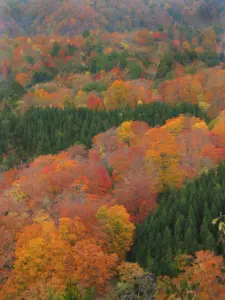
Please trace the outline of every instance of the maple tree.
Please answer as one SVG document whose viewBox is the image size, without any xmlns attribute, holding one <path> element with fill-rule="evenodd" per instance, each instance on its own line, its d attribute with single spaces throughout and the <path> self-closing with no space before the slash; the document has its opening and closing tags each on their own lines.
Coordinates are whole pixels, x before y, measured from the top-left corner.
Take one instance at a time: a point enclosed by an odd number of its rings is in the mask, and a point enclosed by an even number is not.
<svg viewBox="0 0 225 300">
<path fill-rule="evenodd" d="M 157 196 L 154 192 L 152 183 L 151 176 L 147 176 L 143 170 L 139 168 L 134 172 L 130 172 L 127 177 L 127 178 L 115 184 L 115 192 L 114 192 L 117 203 L 124 206 L 127 210 L 130 215 L 132 220 L 136 223 L 142 222 L 146 218 L 150 212 L 155 210 L 156 206 L 156 200 Z"/>
<path fill-rule="evenodd" d="M 128 143 L 129 144 L 131 143 L 129 142 L 131 137 L 132 133 L 131 127 L 133 122 L 131 121 L 125 121 L 127 122 L 123 122 L 120 127 L 119 127 L 117 131 L 120 139 Z"/>
<path fill-rule="evenodd" d="M 2 216 L 0 218 L 0 231 L 1 235 L 0 256 L 0 286 L 3 284 L 8 277 L 13 264 L 16 239 L 16 235 L 21 231 L 23 226 L 25 225 L 18 217 L 14 216 Z M 0 209 L 2 215 L 2 208 L 1 210 Z"/>
<path fill-rule="evenodd" d="M 120 281 L 131 283 L 134 283 L 135 278 L 143 275 L 144 273 L 143 269 L 136 263 L 122 262 L 117 268 L 118 273 L 119 275 Z"/>
<path fill-rule="evenodd" d="M 126 107 L 129 103 L 129 105 L 134 106 L 136 102 L 135 101 L 134 97 L 131 90 L 130 84 L 121 80 L 117 80 L 112 83 L 112 84 L 104 94 L 104 102 L 106 109 L 111 109 L 119 107 Z"/>
<path fill-rule="evenodd" d="M 196 299 L 196 297 L 207 299 L 223 299 L 225 294 L 225 289 L 223 283 L 224 279 L 224 275 L 221 268 L 223 267 L 223 261 L 222 257 L 218 256 L 211 252 L 198 251 L 196 254 L 196 259 L 187 264 L 183 263 L 180 267 L 183 272 L 176 278 L 171 279 L 167 278 L 159 279 L 160 285 L 159 284 L 160 293 L 157 299 L 164 299 L 168 298 L 168 296 L 176 298 L 189 299 Z"/>
<path fill-rule="evenodd" d="M 182 175 L 180 174 L 179 165 L 179 155 L 177 151 L 176 141 L 175 137 L 171 134 L 167 132 L 162 128 L 159 129 L 151 129 L 147 132 L 146 137 L 150 142 L 150 148 L 146 154 L 146 167 L 149 171 L 154 172 L 156 180 L 158 179 L 160 181 L 155 183 L 157 186 L 159 183 L 159 190 L 163 189 L 166 185 L 179 185 L 182 179 Z"/>
<path fill-rule="evenodd" d="M 103 230 L 105 234 L 104 243 L 107 250 L 111 253 L 116 253 L 120 259 L 123 259 L 126 252 L 130 249 L 132 242 L 133 236 L 134 226 L 129 220 L 129 215 L 123 206 L 118 206 L 118 205 L 108 208 L 104 205 L 104 206 L 100 207 L 96 215 L 97 219 Z"/>
<path fill-rule="evenodd" d="M 98 109 L 98 110 L 102 108 L 103 106 L 103 104 L 101 98 L 96 95 L 90 95 L 88 99 L 88 107 L 92 109 Z"/>
<path fill-rule="evenodd" d="M 104 288 L 107 281 L 115 275 L 115 269 L 117 262 L 117 254 L 108 254 L 104 253 L 100 246 L 94 241 L 90 240 L 84 240 L 77 243 L 74 248 L 74 256 L 73 258 L 76 264 L 76 268 L 75 275 L 78 279 L 81 285 L 89 287 L 96 287 L 97 290 L 100 291 Z"/>
<path fill-rule="evenodd" d="M 225 7 L 223 1 L 170 1 L 166 4 L 161 1 L 98 0 L 88 1 L 53 0 L 47 3 L 41 0 L 31 1 L 6 1 L 1 6 L 4 12 L 0 21 L 0 32 L 5 34 L 0 37 L 0 58 L 2 63 L 0 73 L 0 125 L 1 129 L 0 148 L 0 234 L 2 238 L 0 245 L 0 298 L 25 299 L 35 298 L 45 299 L 49 288 L 55 289 L 57 297 L 66 298 L 68 279 L 76 286 L 75 297 L 82 300 L 85 288 L 93 287 L 101 297 L 106 298 L 106 292 L 114 288 L 114 279 L 118 279 L 119 297 L 153 297 L 155 280 L 136 263 L 125 262 L 126 252 L 146 270 L 159 275 L 179 275 L 171 279 L 165 277 L 159 299 L 168 298 L 166 287 L 170 284 L 172 298 L 198 297 L 207 299 L 224 298 L 223 272 L 219 268 L 223 266 L 223 259 L 210 252 L 197 252 L 190 263 L 178 274 L 173 260 L 177 254 L 186 252 L 193 255 L 199 249 L 221 252 L 216 236 L 209 224 L 223 209 L 224 169 L 217 164 L 224 161 L 225 153 L 224 127 L 225 89 L 223 16 Z"/>
<path fill-rule="evenodd" d="M 78 279 L 81 285 L 88 286 L 93 286 L 101 290 L 105 285 L 105 281 L 114 275 L 117 258 L 116 254 L 105 254 L 101 248 L 95 241 L 90 239 L 86 240 L 84 233 L 84 227 L 79 219 L 71 220 L 67 218 L 63 218 L 59 220 L 59 225 L 58 229 L 52 221 L 47 221 L 33 224 L 25 228 L 19 237 L 17 242 L 15 254 L 16 258 L 14 268 L 14 270 L 3 287 L 3 292 L 8 292 L 16 297 L 28 289 L 35 288 L 40 289 L 40 286 L 44 284 L 48 287 L 54 286 L 59 290 L 66 286 L 66 281 Z"/>
</svg>

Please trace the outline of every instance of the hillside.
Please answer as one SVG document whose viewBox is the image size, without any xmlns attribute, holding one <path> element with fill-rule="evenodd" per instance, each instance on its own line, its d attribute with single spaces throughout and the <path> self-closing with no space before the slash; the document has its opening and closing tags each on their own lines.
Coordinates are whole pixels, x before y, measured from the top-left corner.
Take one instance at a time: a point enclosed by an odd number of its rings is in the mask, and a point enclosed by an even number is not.
<svg viewBox="0 0 225 300">
<path fill-rule="evenodd" d="M 126 30 L 130 30 L 143 28 L 147 28 L 155 31 L 158 27 L 162 25 L 166 27 L 171 24 L 177 23 L 180 26 L 189 26 L 196 29 L 222 24 L 224 25 L 224 16 L 225 5 L 223 1 L 219 0 L 214 0 L 207 1 L 203 0 L 189 1 L 182 0 L 180 1 L 171 0 L 167 1 L 161 0 L 143 1 L 145 0 L 132 1 L 126 0 L 118 1 L 108 0 L 110 1 L 95 0 L 91 1 L 85 0 L 78 1 L 74 0 L 55 0 L 47 2 L 42 0 L 1 0 L 1 32 L 11 35 L 28 35 L 45 34 L 50 35 L 54 34 L 73 35 L 81 33 L 86 29 L 93 29 L 106 30 L 112 32 L 120 32 Z"/>
<path fill-rule="evenodd" d="M 225 184 L 225 2 L 221 0 L 124 0 L 120 1 L 110 0 L 0 0 L 0 251 L 0 300 L 42 300 L 206 300 L 225 300 L 225 208 L 224 204 Z"/>
</svg>

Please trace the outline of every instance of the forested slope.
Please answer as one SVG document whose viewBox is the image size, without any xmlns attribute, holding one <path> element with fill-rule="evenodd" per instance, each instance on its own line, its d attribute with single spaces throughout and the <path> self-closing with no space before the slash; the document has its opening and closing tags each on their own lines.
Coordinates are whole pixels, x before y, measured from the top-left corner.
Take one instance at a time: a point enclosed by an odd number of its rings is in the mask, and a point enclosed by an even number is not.
<svg viewBox="0 0 225 300">
<path fill-rule="evenodd" d="M 89 148 L 92 146 L 92 140 L 94 136 L 113 127 L 117 127 L 125 121 L 142 121 L 147 123 L 152 127 L 163 125 L 167 120 L 173 117 L 177 117 L 181 114 L 193 115 L 209 122 L 209 117 L 196 105 L 185 103 L 181 103 L 173 106 L 162 103 L 154 103 L 138 106 L 134 110 L 127 106 L 127 108 L 108 111 L 95 111 L 90 109 L 84 108 L 77 109 L 72 107 L 65 108 L 64 110 L 57 108 L 49 108 L 45 109 L 39 108 L 35 108 L 31 109 L 21 116 L 17 116 L 11 111 L 4 110 L 0 115 L 1 129 L 0 152 L 0 156 L 3 168 L 12 167 L 29 160 L 38 155 L 55 153 L 65 149 L 75 144 L 82 144 Z"/>
<path fill-rule="evenodd" d="M 202 250 L 209 250 L 214 251 L 218 254 L 224 254 L 224 245 L 219 242 L 219 232 L 212 224 L 212 220 L 218 217 L 225 210 L 224 203 L 225 175 L 225 165 L 220 165 L 216 171 L 211 171 L 207 174 L 203 174 L 199 179 L 186 183 L 185 187 L 178 191 L 174 190 L 169 190 L 162 194 L 158 199 L 158 206 L 155 212 L 149 216 L 143 224 L 137 226 L 136 231 L 136 240 L 133 247 L 132 254 L 133 260 L 139 262 L 145 269 L 152 270 L 159 275 L 176 275 L 176 266 L 174 263 L 174 257 L 179 254 L 183 253 L 188 254 L 193 254 L 197 251 Z"/>
<path fill-rule="evenodd" d="M 167 300 L 206 300 L 225 300 L 225 209 L 224 205 L 225 171 L 225 2 L 221 0 L 141 0 L 135 1 L 89 0 L 0 0 L 0 300 L 38 299 L 43 300 Z"/>
<path fill-rule="evenodd" d="M 89 1 L 84 0 L 80 1 L 72 0 L 55 0 L 47 2 L 40 0 L 19 0 L 15 1 L 1 0 L 1 31 L 13 35 L 58 34 L 75 35 L 73 34 L 81 33 L 86 29 L 93 29 L 98 28 L 101 30 L 105 30 L 117 32 L 139 28 L 147 28 L 156 29 L 163 24 L 165 27 L 172 22 L 177 22 L 181 26 L 186 27 L 190 26 L 197 29 L 211 25 L 217 25 L 223 23 L 224 19 L 224 2 L 220 0 L 210 1 L 200 0 L 202 1 L 178 1 L 174 0 L 164 1 L 147 1 L 141 0 L 132 2 L 128 0 L 116 1 L 102 1 L 97 0 Z"/>
</svg>

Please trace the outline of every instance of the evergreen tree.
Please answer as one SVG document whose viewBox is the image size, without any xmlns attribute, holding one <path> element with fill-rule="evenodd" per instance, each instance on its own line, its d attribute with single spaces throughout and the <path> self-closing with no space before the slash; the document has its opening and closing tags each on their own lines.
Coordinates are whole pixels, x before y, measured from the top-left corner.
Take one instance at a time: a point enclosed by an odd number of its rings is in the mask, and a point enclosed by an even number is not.
<svg viewBox="0 0 225 300">
<path fill-rule="evenodd" d="M 170 230 L 168 226 L 167 226 L 164 231 L 162 242 L 162 253 L 165 257 L 166 255 L 166 254 L 168 250 L 172 244 L 172 235 Z"/>
<path fill-rule="evenodd" d="M 205 244 L 206 249 L 208 249 L 212 251 L 215 251 L 216 249 L 216 242 L 211 232 L 209 230 L 208 235 L 206 239 Z"/>
<path fill-rule="evenodd" d="M 146 265 L 145 270 L 148 272 L 152 272 L 153 264 L 153 260 L 151 256 L 150 250 L 148 248 L 147 253 L 145 264 L 145 267 Z"/>
<path fill-rule="evenodd" d="M 116 127 L 126 120 L 138 120 L 147 122 L 151 127 L 164 124 L 166 120 L 181 113 L 189 113 L 209 121 L 207 115 L 202 112 L 197 105 L 183 104 L 178 104 L 173 106 L 163 103 L 153 103 L 138 106 L 133 109 L 129 107 L 117 109 L 109 112 L 104 110 L 96 111 L 84 108 L 77 109 L 71 106 L 67 107 L 63 110 L 56 108 L 31 108 L 24 114 L 19 117 L 15 115 L 13 111 L 9 108 L 4 110 L 2 114 L 0 112 L 0 124 L 8 119 L 10 122 L 8 128 L 1 127 L 1 131 L 2 141 L 0 138 L 0 155 L 2 156 L 8 151 L 9 147 L 19 154 L 23 160 L 29 160 L 37 154 L 48 154 L 63 150 L 73 145 L 75 141 L 82 143 L 87 147 L 91 147 L 91 143 L 93 136 L 112 127 Z M 58 137 L 59 132 L 62 137 Z M 40 80 L 43 81 L 42 77 Z"/>
<path fill-rule="evenodd" d="M 218 211 L 216 206 L 214 202 L 214 200 L 211 207 L 211 211 L 212 219 L 216 218 L 219 214 L 219 211 Z"/>
<path fill-rule="evenodd" d="M 197 228 L 196 219 L 193 208 L 192 207 L 191 205 L 188 212 L 188 218 L 186 224 L 186 230 L 189 229 L 190 229 L 192 233 L 196 238 L 197 234 Z"/>
<path fill-rule="evenodd" d="M 175 226 L 174 239 L 175 247 L 178 248 L 183 248 L 183 231 L 185 220 L 184 216 L 181 214 L 180 214 L 176 221 Z"/>
<path fill-rule="evenodd" d="M 197 252 L 197 247 L 196 236 L 194 232 L 193 230 L 192 232 L 192 228 L 188 228 L 185 233 L 184 240 L 184 245 L 185 249 L 189 252 L 187 253 L 194 254 L 196 250 Z"/>
<path fill-rule="evenodd" d="M 204 216 L 203 221 L 200 228 L 200 236 L 201 244 L 205 247 L 203 248 L 207 249 L 206 245 L 207 237 L 208 237 L 210 233 L 209 229 L 208 225 L 209 227 L 209 221 L 208 223 L 207 218 L 208 217 Z"/>
<path fill-rule="evenodd" d="M 52 50 L 52 54 L 51 52 L 53 58 L 58 56 L 60 49 L 60 45 L 56 42 L 54 42 Z"/>
<path fill-rule="evenodd" d="M 135 260 L 135 256 L 139 254 L 139 247 L 146 239 L 148 244 L 148 248 L 142 251 L 142 255 L 147 256 L 147 249 L 150 249 L 152 265 L 152 271 L 157 275 L 161 275 L 165 274 L 170 275 L 176 273 L 176 267 L 172 263 L 167 270 L 166 262 L 167 252 L 171 249 L 173 259 L 175 255 L 184 253 L 193 254 L 198 250 L 210 250 L 214 251 L 218 254 L 223 253 L 223 249 L 219 241 L 219 236 L 218 232 L 211 224 L 213 216 L 217 217 L 224 209 L 225 169 L 225 163 L 218 165 L 218 170 L 214 170 L 206 174 L 202 174 L 202 176 L 191 183 L 186 183 L 182 190 L 167 189 L 164 193 L 159 196 L 158 205 L 155 212 L 151 214 L 146 221 L 138 226 L 134 245 L 136 254 L 132 252 L 132 260 Z M 196 187 L 195 195 L 192 194 L 192 187 Z M 218 188 L 218 182 L 224 188 Z M 205 193 L 201 194 L 204 189 Z M 208 197 L 204 197 L 207 193 Z M 165 218 L 165 210 L 167 214 Z M 144 262 L 143 267 L 146 267 Z M 208 200 L 212 198 L 211 202 Z"/>
</svg>

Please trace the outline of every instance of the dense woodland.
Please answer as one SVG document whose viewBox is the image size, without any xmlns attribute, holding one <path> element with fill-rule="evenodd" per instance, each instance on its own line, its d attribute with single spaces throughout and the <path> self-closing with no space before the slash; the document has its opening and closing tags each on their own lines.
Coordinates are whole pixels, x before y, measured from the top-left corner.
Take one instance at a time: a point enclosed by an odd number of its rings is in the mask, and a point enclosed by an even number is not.
<svg viewBox="0 0 225 300">
<path fill-rule="evenodd" d="M 82 144 L 87 148 L 91 148 L 92 142 L 94 136 L 113 127 L 117 127 L 125 121 L 136 120 L 143 121 L 153 127 L 165 124 L 166 120 L 184 114 L 196 116 L 208 122 L 210 119 L 205 112 L 201 111 L 199 106 L 186 103 L 181 103 L 173 106 L 163 103 L 154 103 L 138 106 L 133 110 L 128 106 L 124 109 L 119 109 L 107 111 L 103 110 L 98 112 L 92 109 L 68 107 L 63 110 L 56 108 L 33 108 L 27 111 L 24 115 L 20 116 L 16 115 L 10 110 L 4 109 L 0 114 L 0 119 L 2 126 L 1 132 L 0 149 L 1 166 L 4 170 L 24 162 L 38 155 L 55 153 L 65 149 L 75 144 Z"/>
<path fill-rule="evenodd" d="M 0 292 L 0 300 L 34 299 L 41 300 L 170 300 L 225 300 L 225 57 L 225 2 L 221 0 L 140 0 L 136 1 L 126 0 L 50 0 L 0 0 Z"/>
<path fill-rule="evenodd" d="M 224 255 L 224 249 L 222 243 L 217 243 L 219 236 L 219 231 L 213 226 L 211 221 L 219 216 L 224 210 L 224 204 L 225 165 L 220 165 L 216 171 L 211 171 L 207 174 L 203 173 L 199 179 L 187 183 L 184 188 L 178 191 L 173 189 L 166 191 L 158 198 L 158 206 L 154 213 L 150 215 L 144 223 L 137 226 L 136 231 L 136 240 L 132 252 L 132 258 L 150 271 L 154 270 L 157 275 L 176 275 L 177 270 L 172 257 L 180 253 L 185 252 L 192 254 L 199 250 L 210 250 Z"/>
</svg>

